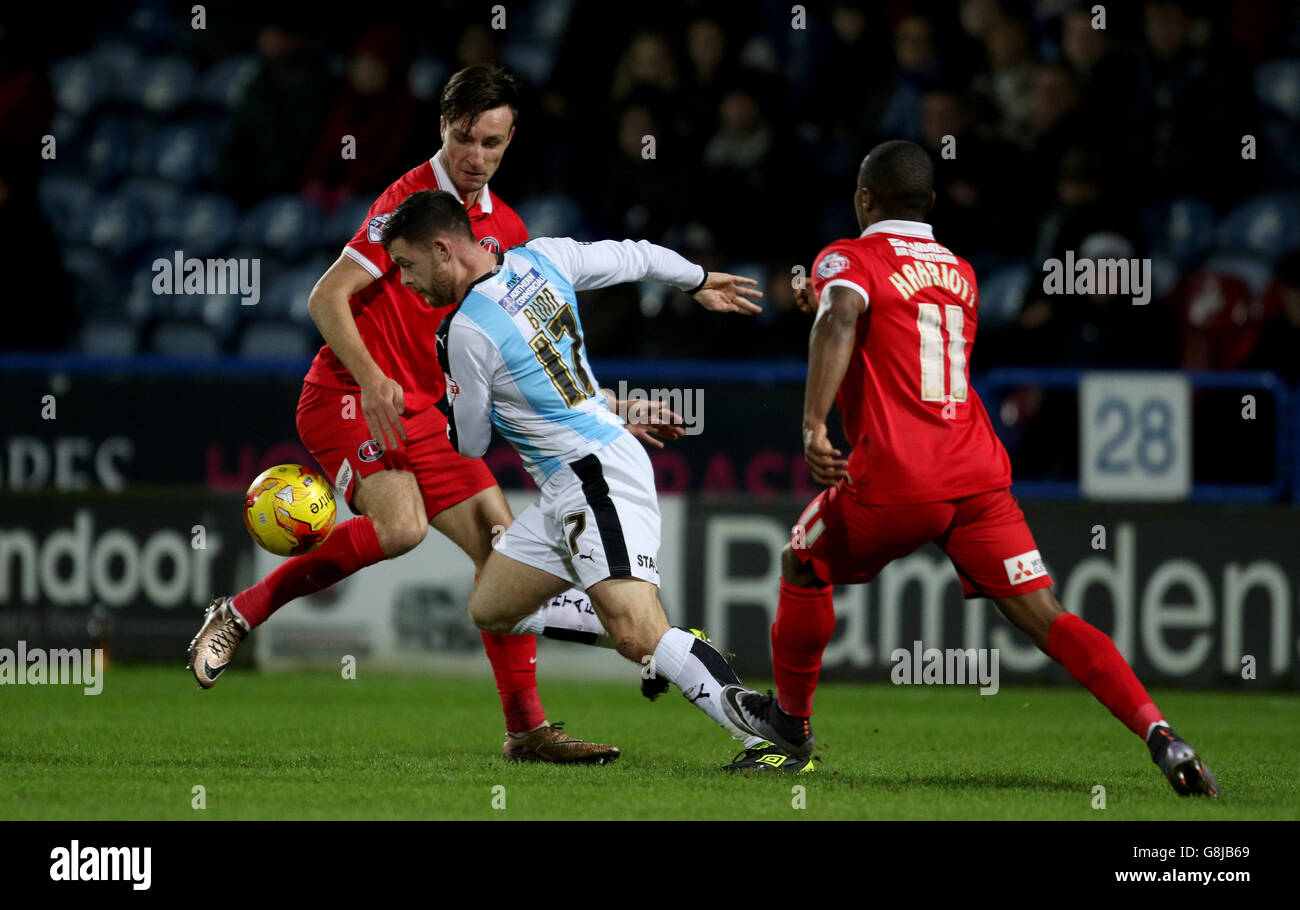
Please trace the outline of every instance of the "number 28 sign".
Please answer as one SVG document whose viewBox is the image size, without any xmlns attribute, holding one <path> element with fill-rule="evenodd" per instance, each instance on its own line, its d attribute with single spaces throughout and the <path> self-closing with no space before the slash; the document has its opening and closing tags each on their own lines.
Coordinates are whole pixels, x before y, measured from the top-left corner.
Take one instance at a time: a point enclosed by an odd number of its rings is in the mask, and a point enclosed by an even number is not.
<svg viewBox="0 0 1300 910">
<path fill-rule="evenodd" d="M 1104 373 L 1085 373 L 1079 384 L 1080 446 L 1080 483 L 1083 496 L 1095 499 L 1170 500 L 1187 498 L 1191 487 L 1190 386 L 1185 376 L 1171 373 Z"/>
</svg>

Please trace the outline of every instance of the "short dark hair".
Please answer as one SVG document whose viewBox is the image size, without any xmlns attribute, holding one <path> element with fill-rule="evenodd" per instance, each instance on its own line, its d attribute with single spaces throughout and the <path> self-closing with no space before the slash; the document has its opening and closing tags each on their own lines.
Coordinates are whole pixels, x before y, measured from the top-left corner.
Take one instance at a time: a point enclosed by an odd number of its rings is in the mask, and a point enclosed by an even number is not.
<svg viewBox="0 0 1300 910">
<path fill-rule="evenodd" d="M 471 224 L 462 204 L 453 194 L 442 190 L 422 190 L 408 196 L 396 208 L 383 226 L 381 234 L 382 245 L 387 249 L 392 242 L 400 238 L 412 243 L 429 245 L 437 234 L 447 234 L 473 240 Z"/>
<path fill-rule="evenodd" d="M 878 145 L 871 150 L 861 164 L 858 177 L 859 186 L 867 188 L 883 207 L 885 214 L 908 217 L 912 220 L 923 220 L 930 207 L 934 184 L 933 162 L 924 148 L 914 143 L 902 140 L 891 140 Z"/>
<path fill-rule="evenodd" d="M 520 84 L 514 76 L 502 68 L 486 64 L 476 64 L 462 69 L 453 75 L 442 92 L 440 103 L 441 115 L 449 125 L 461 123 L 467 119 L 470 126 L 485 112 L 504 105 L 509 107 L 513 116 L 512 125 L 518 120 Z"/>
</svg>

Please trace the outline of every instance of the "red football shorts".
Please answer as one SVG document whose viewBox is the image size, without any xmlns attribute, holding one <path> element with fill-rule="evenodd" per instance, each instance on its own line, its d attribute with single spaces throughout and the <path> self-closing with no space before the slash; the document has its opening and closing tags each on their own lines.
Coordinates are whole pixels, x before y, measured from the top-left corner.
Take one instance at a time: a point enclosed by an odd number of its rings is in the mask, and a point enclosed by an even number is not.
<svg viewBox="0 0 1300 910">
<path fill-rule="evenodd" d="M 833 584 L 858 584 L 872 581 L 887 564 L 933 541 L 948 555 L 960 577 L 965 598 L 1006 598 L 1052 585 L 1022 512 L 1008 488 L 955 500 L 912 504 L 869 504 L 856 501 L 843 484 L 824 490 L 804 511 L 792 532 L 791 547 L 798 558 L 811 565 L 820 579 Z"/>
<path fill-rule="evenodd" d="M 481 459 L 468 459 L 453 449 L 448 438 L 446 418 L 435 405 L 416 413 L 401 416 L 408 437 L 397 449 L 388 450 L 371 435 L 360 409 L 360 393 L 324 387 L 305 381 L 297 410 L 297 426 L 300 438 L 334 486 L 336 494 L 350 504 L 357 480 L 382 470 L 404 470 L 416 476 L 429 518 L 497 483 Z"/>
</svg>

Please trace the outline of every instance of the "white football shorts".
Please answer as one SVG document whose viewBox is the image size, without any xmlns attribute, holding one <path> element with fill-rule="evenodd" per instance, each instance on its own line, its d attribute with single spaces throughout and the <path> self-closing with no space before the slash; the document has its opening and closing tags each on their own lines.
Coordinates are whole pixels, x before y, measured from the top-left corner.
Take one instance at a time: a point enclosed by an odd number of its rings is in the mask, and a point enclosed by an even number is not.
<svg viewBox="0 0 1300 910">
<path fill-rule="evenodd" d="M 521 513 L 493 546 L 506 556 L 554 575 L 583 590 L 611 577 L 634 577 L 659 585 L 657 558 L 660 541 L 660 518 L 652 465 L 640 442 L 627 432 L 601 449 L 559 469 L 542 485 L 540 499 Z"/>
</svg>

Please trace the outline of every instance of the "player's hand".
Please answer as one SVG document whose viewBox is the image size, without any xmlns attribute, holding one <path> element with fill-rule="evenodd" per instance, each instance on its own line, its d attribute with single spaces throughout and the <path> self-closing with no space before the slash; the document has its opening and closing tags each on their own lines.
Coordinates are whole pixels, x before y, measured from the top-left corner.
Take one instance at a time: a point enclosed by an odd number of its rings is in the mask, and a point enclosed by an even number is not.
<svg viewBox="0 0 1300 910">
<path fill-rule="evenodd" d="M 387 449 L 397 448 L 406 438 L 406 432 L 400 416 L 404 411 L 404 393 L 399 383 L 388 377 L 383 377 L 380 381 L 361 387 L 361 409 L 372 437 Z"/>
<path fill-rule="evenodd" d="M 814 297 L 811 286 L 805 281 L 804 285 L 795 289 L 794 298 L 796 307 L 801 311 L 808 314 L 815 314 L 818 308 L 817 303 Z"/>
<path fill-rule="evenodd" d="M 757 279 L 717 272 L 708 272 L 702 288 L 692 296 L 706 309 L 717 312 L 734 312 L 746 315 L 753 315 L 761 311 L 761 307 L 752 301 L 764 297 L 763 293 L 757 289 Z"/>
<path fill-rule="evenodd" d="M 826 426 L 822 423 L 804 427 L 804 449 L 805 459 L 810 468 L 813 480 L 820 485 L 829 486 L 836 484 L 839 480 L 847 476 L 848 461 L 842 458 L 842 453 L 831 445 L 828 438 Z"/>
<path fill-rule="evenodd" d="M 670 410 L 662 400 L 635 399 L 630 401 L 618 401 L 619 413 L 625 415 L 627 430 L 635 437 L 648 446 L 660 449 L 664 447 L 662 440 L 672 441 L 684 435 L 683 420 L 680 416 Z"/>
</svg>

